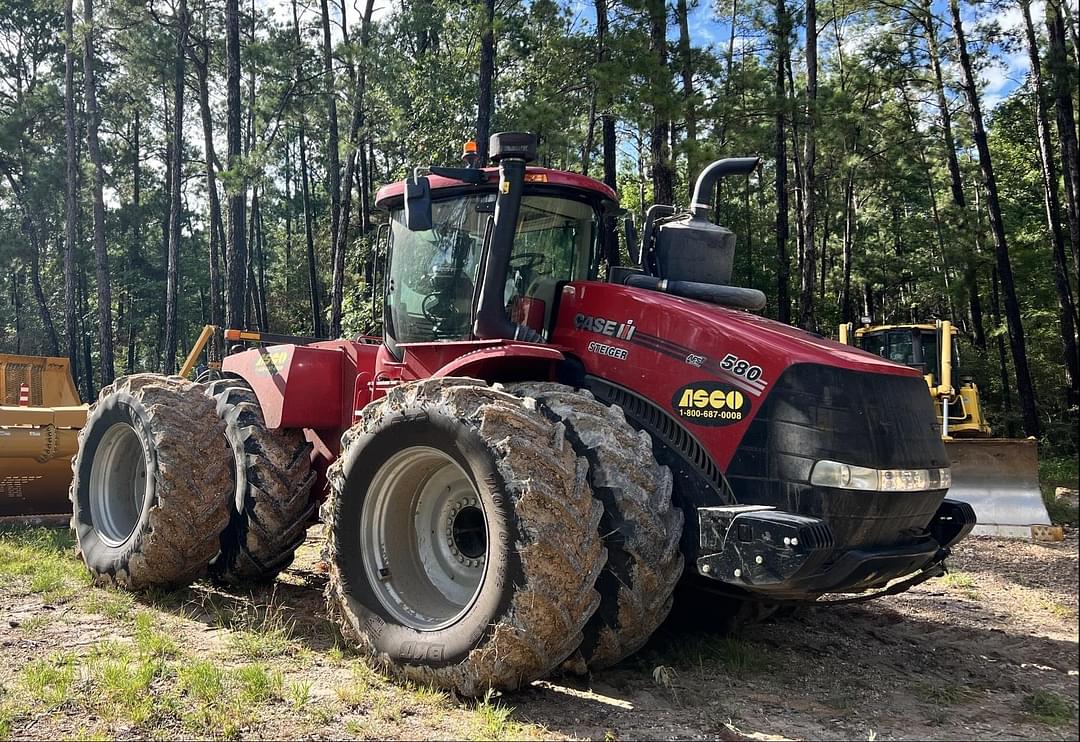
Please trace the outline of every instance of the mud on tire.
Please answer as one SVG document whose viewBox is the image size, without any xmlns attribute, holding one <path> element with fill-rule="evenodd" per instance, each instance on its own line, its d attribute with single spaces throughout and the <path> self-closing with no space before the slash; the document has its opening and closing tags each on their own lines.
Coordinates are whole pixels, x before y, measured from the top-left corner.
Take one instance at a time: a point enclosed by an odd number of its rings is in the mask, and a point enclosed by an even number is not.
<svg viewBox="0 0 1080 742">
<path fill-rule="evenodd" d="M 233 488 L 230 453 L 212 402 L 204 395 L 202 386 L 177 377 L 142 374 L 125 377 L 102 389 L 79 436 L 79 451 L 74 460 L 70 497 L 73 507 L 72 527 L 76 534 L 79 551 L 96 583 L 138 590 L 152 587 L 173 588 L 183 586 L 204 574 L 219 549 L 219 535 L 229 522 L 227 495 Z"/>
<path fill-rule="evenodd" d="M 527 382 L 506 387 L 515 395 L 535 399 L 547 414 L 566 425 L 574 449 L 589 461 L 589 481 L 595 496 L 604 504 L 604 515 L 599 526 L 608 554 L 608 561 L 596 584 L 601 596 L 601 605 L 585 628 L 580 653 L 567 663 L 568 670 L 581 672 L 611 666 L 640 649 L 671 610 L 673 591 L 683 572 L 683 558 L 679 549 L 684 514 L 672 504 L 672 472 L 655 460 L 649 435 L 630 426 L 619 407 L 597 402 L 589 392 L 551 382 Z"/>
<path fill-rule="evenodd" d="M 602 509 L 587 483 L 587 461 L 577 455 L 567 439 L 565 426 L 537 411 L 533 403 L 471 379 L 440 378 L 403 385 L 366 409 L 360 421 L 342 439 L 342 455 L 328 472 L 333 492 L 323 508 L 330 571 L 326 602 L 345 633 L 393 675 L 475 696 L 491 689 L 512 690 L 544 676 L 558 667 L 582 642 L 582 630 L 600 601 L 594 586 L 606 556 L 597 531 Z M 482 513 L 483 533 L 484 556 L 456 532 L 469 506 Z M 466 588 L 460 591 L 445 575 L 459 575 Z M 390 499 L 389 493 L 419 493 Z M 440 560 L 445 552 L 452 556 L 445 567 Z"/>
<path fill-rule="evenodd" d="M 291 563 L 296 549 L 304 540 L 307 526 L 313 519 L 317 505 L 311 495 L 316 476 L 310 461 L 311 445 L 299 430 L 268 430 L 257 397 L 247 384 L 238 379 L 227 378 L 214 381 L 207 385 L 206 394 L 216 403 L 216 413 L 225 425 L 225 433 L 232 451 L 235 475 L 235 490 L 230 493 L 230 523 L 221 536 L 220 553 L 210 566 L 210 572 L 216 578 L 236 586 L 271 581 Z"/>
</svg>

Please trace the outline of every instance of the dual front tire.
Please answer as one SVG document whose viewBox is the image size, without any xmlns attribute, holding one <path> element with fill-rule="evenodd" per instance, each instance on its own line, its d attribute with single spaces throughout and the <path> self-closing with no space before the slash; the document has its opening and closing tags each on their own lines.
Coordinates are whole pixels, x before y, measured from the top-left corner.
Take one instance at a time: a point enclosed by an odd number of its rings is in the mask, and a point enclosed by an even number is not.
<svg viewBox="0 0 1080 742">
<path fill-rule="evenodd" d="M 552 384 L 491 387 L 472 379 L 448 378 L 405 384 L 366 410 L 360 422 L 343 437 L 342 456 L 330 469 L 331 497 L 324 506 L 330 576 L 326 598 L 347 634 L 392 674 L 449 688 L 463 695 L 479 695 L 489 688 L 509 690 L 550 674 L 561 665 L 579 671 L 611 665 L 639 648 L 666 615 L 683 565 L 677 547 L 682 519 L 670 502 L 670 474 L 653 460 L 647 437 L 634 432 L 619 413 L 570 388 Z"/>
</svg>

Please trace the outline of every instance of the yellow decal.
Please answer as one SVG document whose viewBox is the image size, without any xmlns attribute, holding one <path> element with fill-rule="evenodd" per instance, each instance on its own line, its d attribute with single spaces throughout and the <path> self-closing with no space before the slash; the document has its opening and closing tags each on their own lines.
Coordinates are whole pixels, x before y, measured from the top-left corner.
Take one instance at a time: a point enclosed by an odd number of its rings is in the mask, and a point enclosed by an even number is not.
<svg viewBox="0 0 1080 742">
<path fill-rule="evenodd" d="M 253 363 L 253 372 L 261 374 L 272 375 L 280 372 L 287 362 L 289 358 L 289 351 L 275 351 L 273 352 L 260 352 L 256 357 Z"/>
<path fill-rule="evenodd" d="M 726 384 L 712 381 L 702 381 L 689 384 L 676 391 L 672 399 L 672 407 L 679 417 L 699 425 L 718 426 L 735 424 L 745 420 L 751 409 L 750 401 L 743 392 Z"/>
</svg>

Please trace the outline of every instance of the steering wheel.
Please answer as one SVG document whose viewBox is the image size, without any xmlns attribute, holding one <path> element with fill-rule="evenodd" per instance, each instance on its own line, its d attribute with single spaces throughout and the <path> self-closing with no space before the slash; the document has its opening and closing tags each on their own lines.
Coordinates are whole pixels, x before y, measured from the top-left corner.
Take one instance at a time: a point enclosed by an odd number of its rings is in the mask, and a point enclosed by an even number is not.
<svg viewBox="0 0 1080 742">
<path fill-rule="evenodd" d="M 546 254 L 538 252 L 526 252 L 515 255 L 511 257 L 508 264 L 511 269 L 524 272 L 537 272 L 536 268 L 544 264 L 548 259 Z"/>
</svg>

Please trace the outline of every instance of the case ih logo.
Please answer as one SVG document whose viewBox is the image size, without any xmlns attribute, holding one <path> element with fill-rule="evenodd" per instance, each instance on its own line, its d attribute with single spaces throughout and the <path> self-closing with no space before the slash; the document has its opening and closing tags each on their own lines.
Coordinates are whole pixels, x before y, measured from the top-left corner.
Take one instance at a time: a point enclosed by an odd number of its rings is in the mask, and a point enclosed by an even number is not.
<svg viewBox="0 0 1080 742">
<path fill-rule="evenodd" d="M 577 329 L 626 340 L 631 340 L 636 330 L 632 320 L 622 323 L 609 319 L 581 314 L 576 314 L 575 319 L 575 325 Z"/>
<path fill-rule="evenodd" d="M 710 426 L 721 426 L 739 423 L 747 416 L 751 408 L 750 400 L 743 392 L 730 385 L 711 381 L 698 381 L 684 386 L 675 392 L 672 399 L 672 407 L 679 417 L 696 424 Z"/>
</svg>

